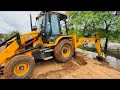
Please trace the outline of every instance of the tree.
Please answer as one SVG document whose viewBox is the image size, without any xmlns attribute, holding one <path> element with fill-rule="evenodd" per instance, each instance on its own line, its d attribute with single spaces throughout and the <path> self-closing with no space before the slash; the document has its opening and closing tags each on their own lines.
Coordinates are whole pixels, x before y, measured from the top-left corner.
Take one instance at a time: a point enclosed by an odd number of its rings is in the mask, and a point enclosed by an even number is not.
<svg viewBox="0 0 120 90">
<path fill-rule="evenodd" d="M 76 32 L 78 32 L 82 31 L 82 34 L 80 35 L 88 37 L 91 36 L 91 33 L 95 33 L 93 31 L 96 26 L 97 22 L 99 21 L 98 18 L 95 18 L 95 14 L 97 13 L 90 11 L 70 11 L 69 13 L 68 11 L 68 16 L 69 22 L 68 20 L 69 24 L 73 23 L 74 25 L 74 29 L 75 27 Z"/>
<path fill-rule="evenodd" d="M 75 28 L 76 32 L 78 32 L 77 34 L 79 34 L 79 30 L 80 31 L 82 31 L 82 36 L 89 36 L 89 37 L 95 33 L 95 32 L 99 32 L 100 33 L 100 37 L 102 38 L 106 38 L 106 40 L 104 48 L 104 52 L 106 53 L 107 51 L 107 47 L 108 41 L 109 39 L 114 40 L 119 38 L 120 37 L 119 33 L 120 35 L 120 12 L 116 11 L 77 11 L 73 12 L 75 11 L 71 11 L 69 12 L 68 13 L 68 17 L 69 21 L 68 19 L 69 24 L 73 23 Z"/>
<path fill-rule="evenodd" d="M 98 18 L 99 22 L 97 26 L 99 27 L 97 27 L 99 31 L 100 27 L 102 29 L 102 33 L 104 33 L 103 36 L 104 37 L 106 38 L 104 49 L 105 54 L 107 51 L 107 46 L 109 39 L 110 39 L 114 38 L 112 39 L 119 38 L 117 36 L 115 37 L 117 31 L 118 33 L 118 31 L 120 27 L 120 14 L 117 13 L 119 12 L 113 11 L 103 11 L 105 12 L 100 11 L 96 13 L 96 15 Z"/>
</svg>

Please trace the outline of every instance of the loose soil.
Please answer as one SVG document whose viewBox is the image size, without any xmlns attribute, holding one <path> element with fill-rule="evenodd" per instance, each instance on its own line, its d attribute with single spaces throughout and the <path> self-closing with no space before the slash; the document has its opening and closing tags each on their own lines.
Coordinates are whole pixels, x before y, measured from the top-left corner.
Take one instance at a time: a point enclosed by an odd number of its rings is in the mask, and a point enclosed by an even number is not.
<svg viewBox="0 0 120 90">
<path fill-rule="evenodd" d="M 117 70 L 109 66 L 108 63 L 104 63 L 97 61 L 97 60 L 86 57 L 83 53 L 77 52 L 76 58 L 72 58 L 72 59 L 65 63 L 60 63 L 55 60 L 51 60 L 42 62 L 36 65 L 33 73 L 31 77 L 31 79 L 119 79 L 120 77 L 120 72 Z"/>
<path fill-rule="evenodd" d="M 97 60 L 86 57 L 83 53 L 77 52 L 76 54 L 76 58 L 71 58 L 68 62 L 64 63 L 60 63 L 58 62 L 54 59 L 46 61 L 42 61 L 36 64 L 33 72 L 30 78 L 31 79 L 119 79 L 120 77 L 120 71 L 115 69 L 111 67 L 106 63 L 104 63 L 97 61 Z M 2 74 L 0 77 L 0 79 L 4 79 Z M 0 51 L 2 50 L 0 47 Z"/>
</svg>

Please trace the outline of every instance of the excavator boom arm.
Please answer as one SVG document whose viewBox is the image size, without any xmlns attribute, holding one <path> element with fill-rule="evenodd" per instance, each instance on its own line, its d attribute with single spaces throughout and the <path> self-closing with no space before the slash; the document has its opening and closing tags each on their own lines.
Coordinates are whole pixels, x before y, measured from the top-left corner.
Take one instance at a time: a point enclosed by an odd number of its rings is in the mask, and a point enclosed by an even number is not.
<svg viewBox="0 0 120 90">
<path fill-rule="evenodd" d="M 91 42 L 95 42 L 96 44 L 96 49 L 99 56 L 103 56 L 103 52 L 101 51 L 100 38 L 97 32 L 95 35 L 95 37 L 91 38 L 81 37 L 77 39 L 76 38 L 76 34 L 73 35 L 73 42 L 75 49 L 75 51 L 77 47 L 84 44 L 87 44 Z"/>
</svg>

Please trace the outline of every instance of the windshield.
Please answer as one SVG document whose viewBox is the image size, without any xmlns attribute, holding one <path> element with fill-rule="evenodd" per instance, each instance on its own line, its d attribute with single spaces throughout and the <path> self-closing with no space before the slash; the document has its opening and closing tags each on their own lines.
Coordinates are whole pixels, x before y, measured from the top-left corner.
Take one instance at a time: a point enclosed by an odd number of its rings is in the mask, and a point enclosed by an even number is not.
<svg viewBox="0 0 120 90">
<path fill-rule="evenodd" d="M 44 16 L 42 16 L 38 18 L 37 21 L 37 29 L 40 30 L 41 30 L 41 25 L 44 26 L 45 24 L 45 20 Z"/>
</svg>

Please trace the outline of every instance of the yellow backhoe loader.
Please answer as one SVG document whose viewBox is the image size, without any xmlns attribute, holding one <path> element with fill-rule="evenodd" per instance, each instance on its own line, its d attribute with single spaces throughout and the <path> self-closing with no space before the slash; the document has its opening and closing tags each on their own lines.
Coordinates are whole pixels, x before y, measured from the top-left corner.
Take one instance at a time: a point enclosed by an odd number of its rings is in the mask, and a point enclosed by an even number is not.
<svg viewBox="0 0 120 90">
<path fill-rule="evenodd" d="M 42 60 L 48 60 L 54 58 L 58 61 L 61 62 L 67 62 L 71 57 L 75 56 L 75 53 L 78 46 L 89 43 L 90 42 L 95 42 L 98 55 L 99 58 L 103 58 L 103 53 L 101 50 L 100 43 L 100 39 L 98 33 L 95 34 L 95 37 L 91 38 L 81 37 L 78 39 L 76 38 L 76 34 L 72 35 L 68 35 L 69 29 L 68 30 L 66 19 L 67 19 L 67 15 L 64 14 L 59 12 L 60 11 L 41 11 L 39 15 L 36 18 L 36 26 L 32 26 L 32 31 L 22 35 L 18 34 L 20 33 L 15 33 L 2 42 L 0 43 L 0 47 L 4 45 L 6 45 L 6 47 L 0 54 L 0 61 L 1 69 L 3 72 L 4 77 L 8 79 L 22 79 L 29 78 L 29 77 L 31 74 L 33 72 L 35 63 L 39 62 Z M 63 27 L 64 25 L 64 32 L 62 31 L 63 29 L 62 25 Z"/>
</svg>

